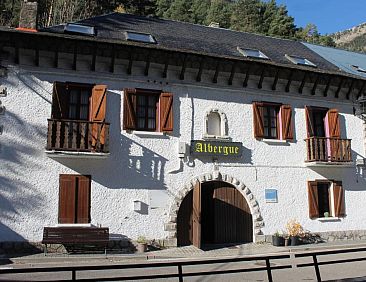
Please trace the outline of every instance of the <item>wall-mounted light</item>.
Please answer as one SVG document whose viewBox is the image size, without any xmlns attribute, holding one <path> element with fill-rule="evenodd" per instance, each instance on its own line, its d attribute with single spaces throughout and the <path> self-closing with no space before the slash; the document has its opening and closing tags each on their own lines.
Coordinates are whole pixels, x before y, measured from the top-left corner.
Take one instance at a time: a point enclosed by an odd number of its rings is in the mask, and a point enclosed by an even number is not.
<svg viewBox="0 0 366 282">
<path fill-rule="evenodd" d="M 7 88 L 3 86 L 0 86 L 0 97 L 6 97 L 7 95 Z"/>
<path fill-rule="evenodd" d="M 138 200 L 134 200 L 136 201 L 133 201 L 133 210 L 137 212 L 141 212 L 142 208 L 142 202 Z"/>
</svg>

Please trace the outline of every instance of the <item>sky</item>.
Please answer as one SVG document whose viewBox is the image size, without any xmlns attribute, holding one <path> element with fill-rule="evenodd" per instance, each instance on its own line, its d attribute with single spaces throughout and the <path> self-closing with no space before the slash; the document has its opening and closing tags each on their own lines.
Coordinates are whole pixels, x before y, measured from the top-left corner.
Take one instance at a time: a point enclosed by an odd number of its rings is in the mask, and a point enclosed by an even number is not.
<svg viewBox="0 0 366 282">
<path fill-rule="evenodd" d="M 304 27 L 308 23 L 313 23 L 318 27 L 318 31 L 323 35 L 327 33 L 331 33 L 348 29 L 360 24 L 366 22 L 366 0 L 276 0 L 277 4 L 283 4 L 287 6 L 288 14 L 295 18 L 295 24 L 299 27 Z"/>
</svg>

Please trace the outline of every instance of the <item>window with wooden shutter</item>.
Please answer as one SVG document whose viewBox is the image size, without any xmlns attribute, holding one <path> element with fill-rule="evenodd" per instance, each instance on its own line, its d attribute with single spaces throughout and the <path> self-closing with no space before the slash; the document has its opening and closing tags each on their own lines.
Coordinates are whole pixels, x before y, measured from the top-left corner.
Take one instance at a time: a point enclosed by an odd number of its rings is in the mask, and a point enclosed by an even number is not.
<svg viewBox="0 0 366 282">
<path fill-rule="evenodd" d="M 281 115 L 282 135 L 282 139 L 287 140 L 291 140 L 295 137 L 292 136 L 294 135 L 293 128 L 292 109 L 290 105 L 282 105 L 281 108 Z"/>
<path fill-rule="evenodd" d="M 60 182 L 59 191 L 59 223 L 66 224 L 86 223 L 90 223 L 90 203 L 91 181 L 91 177 L 82 175 L 60 175 L 59 184 Z"/>
<path fill-rule="evenodd" d="M 329 129 L 329 137 L 340 138 L 340 132 L 339 117 L 338 110 L 336 109 L 330 109 L 327 113 Z"/>
<path fill-rule="evenodd" d="M 340 181 L 316 180 L 314 181 L 308 181 L 308 189 L 309 211 L 309 216 L 311 219 L 333 217 L 345 217 L 344 190 Z"/>
<path fill-rule="evenodd" d="M 317 182 L 315 181 L 308 181 L 308 193 L 309 211 L 309 216 L 311 219 L 320 217 L 319 216 L 318 195 Z"/>
<path fill-rule="evenodd" d="M 123 124 L 123 129 L 128 130 L 149 131 L 172 132 L 174 123 L 173 120 L 173 97 L 172 93 L 161 93 L 161 91 L 144 89 L 124 89 Z"/>
</svg>

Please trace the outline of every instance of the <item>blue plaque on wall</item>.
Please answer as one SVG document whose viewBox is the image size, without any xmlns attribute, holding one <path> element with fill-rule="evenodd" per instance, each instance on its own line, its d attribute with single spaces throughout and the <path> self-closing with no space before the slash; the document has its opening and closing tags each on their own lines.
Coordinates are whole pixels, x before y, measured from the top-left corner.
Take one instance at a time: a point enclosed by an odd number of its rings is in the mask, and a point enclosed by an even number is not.
<svg viewBox="0 0 366 282">
<path fill-rule="evenodd" d="M 265 199 L 267 203 L 277 203 L 278 201 L 277 194 L 277 190 L 275 189 L 265 189 Z"/>
</svg>

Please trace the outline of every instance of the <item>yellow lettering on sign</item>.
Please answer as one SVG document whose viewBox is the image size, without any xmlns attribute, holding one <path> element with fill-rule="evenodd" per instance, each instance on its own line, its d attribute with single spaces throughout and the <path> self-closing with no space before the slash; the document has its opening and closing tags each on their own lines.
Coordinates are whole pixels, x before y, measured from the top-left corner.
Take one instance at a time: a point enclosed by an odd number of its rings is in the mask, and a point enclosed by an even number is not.
<svg viewBox="0 0 366 282">
<path fill-rule="evenodd" d="M 239 152 L 239 147 L 235 147 L 235 154 L 238 154 Z"/>
<path fill-rule="evenodd" d="M 203 152 L 202 143 L 196 143 L 195 150 L 197 152 Z"/>
<path fill-rule="evenodd" d="M 225 146 L 223 148 L 224 155 L 228 155 L 228 148 L 229 147 Z"/>
</svg>

